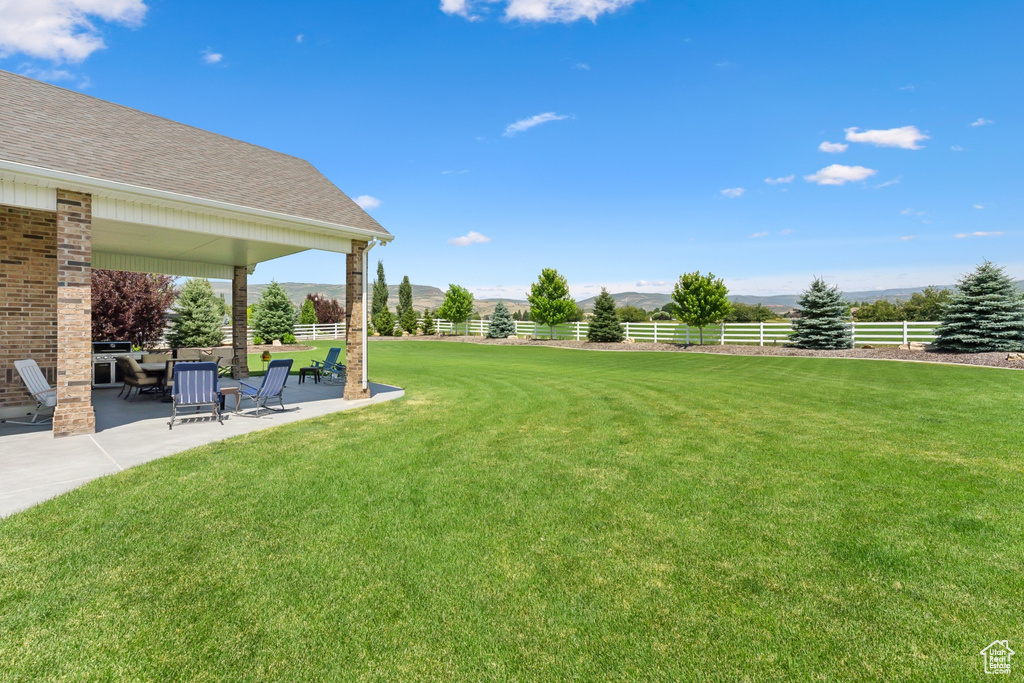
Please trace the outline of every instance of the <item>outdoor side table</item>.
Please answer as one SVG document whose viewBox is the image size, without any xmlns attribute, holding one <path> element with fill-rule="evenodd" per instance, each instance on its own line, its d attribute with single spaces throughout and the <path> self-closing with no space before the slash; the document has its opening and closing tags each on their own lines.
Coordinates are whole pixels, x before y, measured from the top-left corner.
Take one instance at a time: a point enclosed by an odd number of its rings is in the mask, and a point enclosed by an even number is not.
<svg viewBox="0 0 1024 683">
<path fill-rule="evenodd" d="M 241 395 L 240 394 L 240 387 L 222 387 L 220 390 L 221 397 L 220 402 L 220 407 L 223 411 L 225 407 L 225 400 L 228 395 L 234 396 L 235 404 L 234 411 L 236 414 L 239 412 Z"/>
<path fill-rule="evenodd" d="M 321 376 L 321 371 L 319 367 L 313 366 L 299 368 L 299 376 L 298 383 L 301 384 L 305 381 L 306 374 L 312 374 L 315 383 L 319 383 Z"/>
</svg>

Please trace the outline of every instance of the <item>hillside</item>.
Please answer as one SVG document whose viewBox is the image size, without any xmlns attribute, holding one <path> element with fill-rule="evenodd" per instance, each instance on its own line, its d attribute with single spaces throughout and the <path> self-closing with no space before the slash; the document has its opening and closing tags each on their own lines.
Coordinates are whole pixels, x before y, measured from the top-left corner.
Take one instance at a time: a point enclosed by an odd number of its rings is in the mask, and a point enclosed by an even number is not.
<svg viewBox="0 0 1024 683">
<path fill-rule="evenodd" d="M 280 282 L 292 302 L 300 306 L 308 293 L 321 293 L 344 302 L 346 286 L 326 284 Z M 619 306 L 632 305 L 649 311 L 663 306 L 671 301 L 671 296 L 666 293 L 621 292 L 612 294 Z M 733 301 L 752 305 L 761 304 L 778 313 L 795 309 L 798 293 L 769 296 L 736 295 L 730 297 Z M 923 287 L 845 292 L 846 299 L 853 301 L 871 302 L 883 299 L 890 301 L 907 300 L 913 293 L 921 291 Z M 413 284 L 413 306 L 418 311 L 428 307 L 435 311 L 443 302 L 444 291 L 436 287 Z M 485 316 L 492 313 L 499 299 L 479 299 L 475 300 L 475 312 Z M 211 281 L 214 291 L 218 295 L 223 294 L 230 304 L 231 298 L 231 284 L 225 281 Z M 248 300 L 249 304 L 257 302 L 266 285 L 250 284 L 248 290 Z M 511 311 L 529 309 L 528 301 L 515 299 L 502 299 Z M 393 310 L 398 300 L 398 284 L 389 285 L 389 305 Z M 577 302 L 586 311 L 592 310 L 595 297 L 590 297 Z M 1016 282 L 1018 290 L 1024 291 L 1024 280 Z"/>
</svg>

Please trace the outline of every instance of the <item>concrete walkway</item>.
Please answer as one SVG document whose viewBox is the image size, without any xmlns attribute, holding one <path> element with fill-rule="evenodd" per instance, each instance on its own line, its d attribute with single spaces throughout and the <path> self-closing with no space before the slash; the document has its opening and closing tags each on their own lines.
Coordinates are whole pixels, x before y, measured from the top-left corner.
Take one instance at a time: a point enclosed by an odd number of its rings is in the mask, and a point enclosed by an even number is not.
<svg viewBox="0 0 1024 683">
<path fill-rule="evenodd" d="M 234 398 L 228 396 L 223 426 L 207 412 L 175 423 L 173 430 L 167 429 L 172 406 L 157 397 L 144 394 L 128 402 L 117 397 L 118 389 L 93 390 L 93 399 L 98 431 L 92 435 L 54 439 L 48 425 L 32 427 L 0 423 L 0 518 L 42 502 L 104 475 L 113 474 L 133 466 L 236 435 L 399 398 L 404 395 L 403 389 L 371 383 L 371 398 L 359 401 L 347 401 L 341 398 L 342 386 L 307 381 L 300 385 L 295 377 L 290 377 L 285 393 L 286 411 L 256 417 L 250 400 L 243 404 L 241 413 L 234 414 Z M 235 382 L 222 378 L 221 386 L 236 386 Z"/>
</svg>

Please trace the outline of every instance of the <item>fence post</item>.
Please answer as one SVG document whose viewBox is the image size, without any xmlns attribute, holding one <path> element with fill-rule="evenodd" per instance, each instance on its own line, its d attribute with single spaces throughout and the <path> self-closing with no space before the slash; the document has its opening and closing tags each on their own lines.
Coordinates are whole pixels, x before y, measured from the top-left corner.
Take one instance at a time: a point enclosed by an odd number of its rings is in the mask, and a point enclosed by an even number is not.
<svg viewBox="0 0 1024 683">
<path fill-rule="evenodd" d="M 720 345 L 725 345 L 725 324 L 724 320 L 721 324 L 721 328 Z"/>
<path fill-rule="evenodd" d="M 627 322 L 625 322 L 625 332 L 626 338 L 631 338 L 630 331 L 630 324 L 627 320 Z"/>
<path fill-rule="evenodd" d="M 908 330 L 908 323 L 905 319 L 903 322 L 903 345 L 909 345 Z"/>
<path fill-rule="evenodd" d="M 763 347 L 764 345 L 764 322 L 760 320 L 760 328 L 759 345 Z"/>
<path fill-rule="evenodd" d="M 580 335 L 580 322 L 578 321 L 577 320 L 575 324 L 576 328 L 576 341 L 580 341 L 581 336 Z"/>
<path fill-rule="evenodd" d="M 690 333 L 689 326 L 688 324 L 684 324 L 686 335 L 686 346 L 690 345 Z"/>
<path fill-rule="evenodd" d="M 855 347 L 857 342 L 856 331 L 856 321 L 852 319 L 851 324 L 851 334 L 853 341 Z"/>
<path fill-rule="evenodd" d="M 653 324 L 654 334 L 654 343 L 658 343 L 658 325 L 655 321 Z"/>
</svg>

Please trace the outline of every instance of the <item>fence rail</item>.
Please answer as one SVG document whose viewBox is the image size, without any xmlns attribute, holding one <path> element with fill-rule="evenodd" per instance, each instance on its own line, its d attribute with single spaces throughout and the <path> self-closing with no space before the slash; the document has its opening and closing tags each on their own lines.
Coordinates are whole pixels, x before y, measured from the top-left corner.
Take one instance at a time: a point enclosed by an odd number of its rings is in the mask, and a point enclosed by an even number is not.
<svg viewBox="0 0 1024 683">
<path fill-rule="evenodd" d="M 703 331 L 703 344 L 715 344 L 780 345 L 788 342 L 793 330 L 791 322 L 767 323 L 726 323 L 705 327 Z M 934 332 L 939 322 L 916 322 L 905 321 L 877 323 L 852 322 L 852 331 L 855 345 L 904 345 L 913 342 L 929 343 L 935 339 Z M 695 344 L 701 340 L 701 332 L 698 328 L 679 323 L 646 322 L 642 323 L 622 323 L 626 337 L 636 341 Z M 550 327 L 531 322 L 515 321 L 516 336 L 549 339 L 586 340 L 589 327 L 587 322 L 567 323 L 555 326 L 553 336 Z M 464 334 L 472 336 L 486 336 L 490 321 L 477 320 L 456 324 L 438 319 L 435 323 L 439 332 Z"/>
<path fill-rule="evenodd" d="M 703 344 L 715 344 L 780 345 L 788 342 L 793 330 L 790 322 L 768 322 L 764 323 L 727 323 L 709 326 L 703 329 Z M 853 322 L 852 329 L 855 345 L 903 345 L 913 342 L 929 343 L 935 339 L 934 332 L 939 322 L 904 322 Z M 701 338 L 700 329 L 680 323 L 647 322 L 641 323 L 622 323 L 626 337 L 636 341 L 687 344 L 697 344 Z M 587 322 L 565 323 L 555 327 L 553 337 L 550 327 L 532 322 L 514 321 L 516 336 L 545 339 L 586 340 L 589 327 Z M 345 323 L 296 325 L 294 334 L 298 341 L 332 340 L 345 338 Z M 486 336 L 491 321 L 477 320 L 456 324 L 439 318 L 435 323 L 438 332 L 451 334 L 458 333 L 473 336 Z M 225 344 L 231 344 L 232 331 L 230 326 L 224 326 Z M 250 328 L 246 340 L 251 344 L 254 334 Z"/>
</svg>

